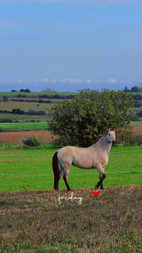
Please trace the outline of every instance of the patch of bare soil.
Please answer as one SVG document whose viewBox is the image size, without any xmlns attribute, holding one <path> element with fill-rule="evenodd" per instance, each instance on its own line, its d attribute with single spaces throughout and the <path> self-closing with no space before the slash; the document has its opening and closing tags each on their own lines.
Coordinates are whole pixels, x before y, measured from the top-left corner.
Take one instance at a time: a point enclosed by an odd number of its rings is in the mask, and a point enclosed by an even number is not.
<svg viewBox="0 0 142 253">
<path fill-rule="evenodd" d="M 40 191 L 0 192 L 0 252 L 5 252 L 10 253 L 15 252 L 46 252 L 50 253 L 57 252 L 69 252 L 96 253 L 117 252 L 122 253 L 127 252 L 131 253 L 137 252 L 141 252 L 142 246 L 142 214 L 141 210 L 142 204 L 142 186 L 124 186 L 120 187 L 109 187 L 104 189 L 104 191 L 100 190 L 99 195 L 95 197 L 92 193 L 92 189 L 74 189 L 72 193 L 61 189 L 60 194 L 52 190 Z M 79 206 L 78 199 L 82 197 L 82 201 Z M 59 202 L 59 197 L 61 202 Z"/>
<path fill-rule="evenodd" d="M 4 132 L 0 133 L 0 142 L 3 143 L 18 143 L 23 139 L 28 137 L 34 135 L 39 141 L 44 143 L 51 142 L 56 139 L 59 138 L 51 133 L 50 131 L 22 131 L 20 132 Z M 142 136 L 142 125 L 138 125 L 133 127 L 133 132 L 135 136 Z"/>
<path fill-rule="evenodd" d="M 135 136 L 142 136 L 142 125 L 137 125 L 133 127 L 133 132 Z"/>
<path fill-rule="evenodd" d="M 51 142 L 56 139 L 57 139 L 57 136 L 55 136 L 49 131 L 22 131 L 20 132 L 4 132 L 0 133 L 0 142 L 3 143 L 17 143 L 21 142 L 21 140 L 30 136 L 33 136 L 34 135 L 39 141 L 44 143 Z"/>
</svg>

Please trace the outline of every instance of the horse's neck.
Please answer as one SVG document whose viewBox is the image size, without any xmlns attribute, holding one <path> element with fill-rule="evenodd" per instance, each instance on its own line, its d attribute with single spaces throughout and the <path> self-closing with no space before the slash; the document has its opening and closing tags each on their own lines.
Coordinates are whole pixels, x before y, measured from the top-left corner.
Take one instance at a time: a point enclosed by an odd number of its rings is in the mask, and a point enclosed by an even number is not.
<svg viewBox="0 0 142 253">
<path fill-rule="evenodd" d="M 109 142 L 105 139 L 107 138 L 102 138 L 99 143 L 101 143 L 99 144 L 103 147 L 104 151 L 106 151 L 108 155 L 110 152 L 110 148 L 111 150 L 112 143 L 107 143 Z"/>
<path fill-rule="evenodd" d="M 110 148 L 111 150 L 112 143 L 108 143 L 106 139 L 103 137 L 98 141 L 98 142 L 91 146 L 93 147 L 94 147 L 94 148 L 98 146 L 102 147 L 103 151 L 107 153 L 108 155 L 110 152 Z"/>
</svg>

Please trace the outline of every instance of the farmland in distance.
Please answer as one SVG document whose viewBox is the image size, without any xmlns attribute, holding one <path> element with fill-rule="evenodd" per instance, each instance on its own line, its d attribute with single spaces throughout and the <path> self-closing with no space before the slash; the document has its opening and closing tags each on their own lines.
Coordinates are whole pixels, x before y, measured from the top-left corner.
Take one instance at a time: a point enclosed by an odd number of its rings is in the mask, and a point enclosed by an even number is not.
<svg viewBox="0 0 142 253">
<path fill-rule="evenodd" d="M 50 115 L 49 110 L 52 104 L 58 103 L 63 100 L 66 99 L 71 99 L 74 97 L 75 93 L 68 93 L 46 92 L 28 92 L 30 93 L 22 92 L 0 92 L 0 122 L 46 122 L 50 117 Z"/>
</svg>

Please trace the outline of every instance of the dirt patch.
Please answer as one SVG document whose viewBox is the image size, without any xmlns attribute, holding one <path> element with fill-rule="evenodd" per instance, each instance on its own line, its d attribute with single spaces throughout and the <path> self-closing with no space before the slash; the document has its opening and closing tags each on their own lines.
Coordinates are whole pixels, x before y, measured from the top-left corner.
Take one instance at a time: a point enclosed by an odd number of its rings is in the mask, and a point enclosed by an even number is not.
<svg viewBox="0 0 142 253">
<path fill-rule="evenodd" d="M 20 132 L 4 132 L 0 133 L 0 142 L 5 143 L 18 143 L 23 139 L 34 135 L 39 141 L 44 143 L 51 142 L 59 137 L 53 135 L 50 131 L 22 131 Z M 142 125 L 138 125 L 133 127 L 133 132 L 135 136 L 142 136 Z"/>
<path fill-rule="evenodd" d="M 57 139 L 57 136 L 55 136 L 49 131 L 22 131 L 20 132 L 4 132 L 0 133 L 0 142 L 3 143 L 17 143 L 21 142 L 21 140 L 30 136 L 33 136 L 34 135 L 39 141 L 44 143 L 51 142 L 56 139 Z"/>
<path fill-rule="evenodd" d="M 133 127 L 133 132 L 135 136 L 142 136 L 142 125 L 138 125 Z"/>
</svg>

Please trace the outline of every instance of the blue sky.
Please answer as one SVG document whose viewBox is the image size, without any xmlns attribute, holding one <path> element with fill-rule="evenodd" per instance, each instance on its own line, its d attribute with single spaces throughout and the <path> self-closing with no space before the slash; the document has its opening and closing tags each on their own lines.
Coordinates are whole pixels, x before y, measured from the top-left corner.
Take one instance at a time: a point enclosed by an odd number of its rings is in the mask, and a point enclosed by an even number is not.
<svg viewBox="0 0 142 253">
<path fill-rule="evenodd" d="M 142 0 L 84 0 L 80 1 L 74 0 L 0 0 L 0 91 L 8 91 L 12 89 L 29 88 L 34 91 L 39 91 L 49 88 L 61 91 L 74 91 L 85 88 L 98 89 L 108 88 L 111 89 L 123 89 L 125 85 L 131 87 L 136 84 L 142 85 Z"/>
</svg>

